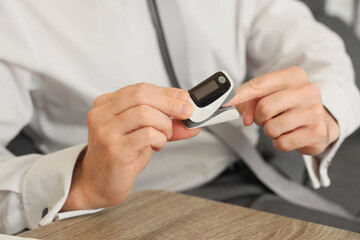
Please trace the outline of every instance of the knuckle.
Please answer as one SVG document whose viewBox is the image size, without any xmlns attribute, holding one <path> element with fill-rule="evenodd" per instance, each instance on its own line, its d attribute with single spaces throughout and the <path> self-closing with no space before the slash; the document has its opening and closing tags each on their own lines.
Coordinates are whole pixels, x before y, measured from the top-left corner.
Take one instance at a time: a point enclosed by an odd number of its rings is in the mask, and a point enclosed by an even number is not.
<svg viewBox="0 0 360 240">
<path fill-rule="evenodd" d="M 98 107 L 110 101 L 115 97 L 116 97 L 116 92 L 114 93 L 108 93 L 101 95 L 96 98 L 95 99 L 93 103 L 93 108 Z M 119 91 L 122 89 L 118 90 Z"/>
<path fill-rule="evenodd" d="M 305 73 L 304 69 L 302 67 L 298 66 L 292 66 L 288 69 L 291 71 L 296 74 L 298 74 Z"/>
<path fill-rule="evenodd" d="M 148 141 L 153 139 L 157 137 L 157 134 L 155 129 L 151 127 L 147 127 L 145 128 L 144 129 L 144 138 Z"/>
<path fill-rule="evenodd" d="M 321 96 L 319 88 L 316 84 L 308 82 L 310 83 L 306 84 L 304 91 L 305 91 L 310 94 L 312 99 L 317 99 L 315 100 L 321 99 Z"/>
<path fill-rule="evenodd" d="M 312 145 L 304 147 L 305 148 L 299 149 L 301 150 L 300 152 L 304 154 L 311 155 L 317 155 L 321 153 L 325 150 L 326 146 L 323 144 L 312 144 Z"/>
<path fill-rule="evenodd" d="M 132 94 L 139 104 L 140 103 L 146 103 L 146 95 L 148 94 L 150 85 L 151 84 L 147 83 L 141 82 L 143 83 L 139 83 L 135 84 L 135 86 L 133 94 Z"/>
<path fill-rule="evenodd" d="M 167 118 L 166 121 L 166 129 L 168 129 L 168 130 L 172 135 L 173 122 L 171 118 Z"/>
<path fill-rule="evenodd" d="M 148 88 L 150 85 L 151 84 L 144 82 L 139 83 L 135 84 L 135 88 L 139 91 L 144 91 L 148 90 Z"/>
<path fill-rule="evenodd" d="M 312 155 L 317 155 L 321 153 L 325 150 L 326 146 L 322 144 L 321 145 L 317 145 L 310 148 L 309 150 L 309 154 Z"/>
<path fill-rule="evenodd" d="M 167 110 L 169 110 L 171 112 L 176 112 L 177 110 L 178 108 L 179 110 L 179 105 L 177 101 L 171 98 L 168 98 L 166 102 L 166 106 L 165 106 Z"/>
<path fill-rule="evenodd" d="M 165 146 L 165 145 L 167 142 L 167 136 L 166 138 L 165 134 L 161 134 L 160 138 L 159 139 L 159 140 L 161 147 Z"/>
<path fill-rule="evenodd" d="M 156 140 L 157 141 L 152 142 L 155 143 L 156 143 L 156 148 L 152 148 L 154 149 L 152 150 L 159 151 L 165 146 L 167 142 L 167 138 L 165 134 L 162 134 L 158 136 Z"/>
<path fill-rule="evenodd" d="M 98 110 L 96 109 L 92 109 L 88 112 L 87 117 L 87 123 L 89 127 L 93 126 L 96 123 L 99 116 Z"/>
<path fill-rule="evenodd" d="M 96 98 L 95 99 L 93 103 L 93 108 L 98 106 L 101 105 L 101 104 L 103 101 L 104 96 L 102 95 L 100 96 L 99 96 Z"/>
<path fill-rule="evenodd" d="M 315 132 L 318 139 L 320 139 L 320 141 L 322 141 L 328 138 L 328 133 L 325 125 L 323 124 L 318 124 L 314 130 L 314 132 Z"/>
<path fill-rule="evenodd" d="M 311 113 L 315 118 L 316 119 L 321 121 L 322 123 L 324 119 L 324 109 L 322 105 L 316 105 L 312 107 L 311 112 L 313 113 Z"/>
<path fill-rule="evenodd" d="M 144 97 L 147 97 L 143 94 L 147 94 L 142 91 L 138 90 L 136 90 L 132 95 L 137 104 L 145 104 L 146 102 L 146 98 Z"/>
<path fill-rule="evenodd" d="M 258 125 L 262 125 L 263 122 L 271 118 L 270 113 L 270 108 L 268 103 L 267 105 L 267 102 L 265 98 L 262 98 L 258 103 L 255 110 L 256 114 L 256 118 L 255 120 Z"/>
<path fill-rule="evenodd" d="M 173 129 L 172 131 L 173 124 L 171 119 L 169 118 L 168 117 L 165 123 L 164 121 L 163 130 L 163 131 L 166 136 L 166 140 L 167 142 L 168 138 L 171 138 L 173 134 Z"/>
<path fill-rule="evenodd" d="M 293 66 L 289 68 L 288 69 L 293 78 L 297 79 L 301 81 L 307 81 L 307 76 L 306 72 L 302 67 L 298 66 Z"/>
<path fill-rule="evenodd" d="M 136 114 L 137 118 L 141 119 L 142 120 L 148 120 L 152 115 L 152 110 L 150 106 L 146 105 L 139 105 L 141 106 L 136 107 Z"/>
<path fill-rule="evenodd" d="M 264 131 L 267 136 L 271 138 L 275 138 L 277 137 L 277 133 L 271 121 L 266 121 L 264 124 Z"/>
<path fill-rule="evenodd" d="M 126 95 L 124 95 L 121 93 L 119 94 L 118 94 L 112 99 L 112 103 L 118 105 L 122 104 L 124 102 Z"/>
<path fill-rule="evenodd" d="M 176 96 L 176 95 L 179 90 L 180 89 L 172 88 L 165 88 L 164 91 L 165 91 L 165 95 L 172 97 Z"/>
<path fill-rule="evenodd" d="M 274 144 L 274 147 L 279 150 L 282 151 L 287 152 L 293 150 L 290 145 L 288 141 L 285 138 L 281 137 L 280 137 L 275 140 L 274 140 L 276 144 Z"/>
</svg>

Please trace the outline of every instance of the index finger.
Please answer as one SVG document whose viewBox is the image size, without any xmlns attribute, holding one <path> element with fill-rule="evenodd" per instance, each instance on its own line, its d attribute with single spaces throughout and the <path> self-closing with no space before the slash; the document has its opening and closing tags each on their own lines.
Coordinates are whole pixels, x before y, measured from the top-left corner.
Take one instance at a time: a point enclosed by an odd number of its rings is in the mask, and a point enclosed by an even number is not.
<svg viewBox="0 0 360 240">
<path fill-rule="evenodd" d="M 237 94 L 228 102 L 223 106 L 226 107 L 233 106 L 237 105 L 241 103 L 260 98 L 285 89 L 307 80 L 306 74 L 302 68 L 298 67 L 291 67 L 289 68 L 283 69 L 276 72 L 268 73 L 261 76 L 253 79 L 238 87 L 237 90 Z"/>
<path fill-rule="evenodd" d="M 114 93 L 113 99 L 109 101 L 105 107 L 107 108 L 108 112 L 114 115 L 117 115 L 131 108 L 141 105 L 148 105 L 163 112 L 165 114 L 172 117 L 179 119 L 186 119 L 190 117 L 193 111 L 193 108 L 188 99 L 190 99 L 189 93 L 185 90 L 174 88 L 160 87 L 152 84 L 146 83 L 141 83 L 133 85 L 121 89 Z"/>
</svg>

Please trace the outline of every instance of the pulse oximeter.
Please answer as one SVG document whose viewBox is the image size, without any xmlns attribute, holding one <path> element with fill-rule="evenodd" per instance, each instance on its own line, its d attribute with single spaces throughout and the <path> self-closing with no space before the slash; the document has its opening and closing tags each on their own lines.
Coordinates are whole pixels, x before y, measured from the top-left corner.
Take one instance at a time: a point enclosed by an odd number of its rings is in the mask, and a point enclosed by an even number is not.
<svg viewBox="0 0 360 240">
<path fill-rule="evenodd" d="M 234 107 L 230 107 L 222 108 L 223 105 L 236 95 L 236 91 L 234 87 L 234 83 L 228 74 L 224 71 L 219 71 L 188 91 L 190 95 L 190 102 L 193 106 L 194 110 L 193 115 L 188 119 L 181 121 L 188 129 L 202 127 L 232 120 L 240 118 L 239 112 Z"/>
</svg>

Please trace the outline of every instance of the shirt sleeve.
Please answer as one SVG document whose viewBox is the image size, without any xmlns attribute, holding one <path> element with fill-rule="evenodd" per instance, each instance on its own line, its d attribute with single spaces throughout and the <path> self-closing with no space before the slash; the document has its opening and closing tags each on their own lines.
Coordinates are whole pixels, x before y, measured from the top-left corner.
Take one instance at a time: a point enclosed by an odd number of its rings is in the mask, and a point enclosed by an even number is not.
<svg viewBox="0 0 360 240">
<path fill-rule="evenodd" d="M 61 219 L 95 212 L 100 210 L 94 210 L 76 211 L 64 213 L 59 212 L 67 198 L 71 184 L 73 169 L 80 152 L 85 148 L 84 144 L 79 145 L 50 154 L 45 155 L 35 154 L 26 155 L 18 157 L 13 156 L 6 148 L 7 145 L 30 121 L 34 112 L 31 97 L 31 93 L 36 87 L 36 83 L 32 82 L 31 74 L 25 70 L 5 62 L 0 62 L 0 107 L 1 111 L 0 118 L 0 225 L 0 233 L 14 234 L 26 228 L 32 229 L 49 223 L 57 219 Z"/>
<path fill-rule="evenodd" d="M 46 155 L 33 154 L 16 157 L 5 148 L 11 140 L 26 126 L 30 123 L 35 111 L 31 94 L 39 89 L 39 84 L 31 71 L 27 70 L 29 66 L 35 66 L 39 65 L 32 43 L 26 31 L 27 29 L 19 15 L 13 1 L 0 4 L 0 110 L 0 187 L 0 233 L 13 234 L 27 228 L 31 229 L 51 222 L 55 220 L 81 215 L 98 211 L 99 210 L 88 210 L 59 213 L 66 200 L 71 184 L 73 169 L 79 154 L 86 145 L 79 145 Z"/>
<path fill-rule="evenodd" d="M 252 23 L 248 39 L 248 67 L 251 75 L 255 76 L 292 66 L 301 66 L 307 73 L 308 79 L 319 87 L 324 105 L 337 121 L 340 128 L 340 135 L 338 140 L 317 159 L 311 156 L 304 156 L 305 164 L 314 187 L 329 186 L 330 182 L 327 172 L 327 168 L 337 150 L 346 137 L 359 127 L 360 119 L 360 102 L 359 91 L 354 82 L 354 73 L 351 61 L 346 52 L 343 42 L 339 36 L 320 23 L 315 21 L 309 9 L 302 2 L 290 0 L 257 0 L 258 8 Z M 318 167 L 317 161 L 321 162 Z"/>
<path fill-rule="evenodd" d="M 74 146 L 61 151 L 46 155 L 31 154 L 18 157 L 1 155 L 0 160 L 0 168 L 2 169 L 0 177 L 0 208 L 1 212 L 0 225 L 0 233 L 14 234 L 26 228 L 32 229 L 42 225 L 48 224 L 56 219 L 59 212 L 66 200 L 71 185 L 72 173 L 77 157 L 84 147 L 84 145 Z"/>
</svg>

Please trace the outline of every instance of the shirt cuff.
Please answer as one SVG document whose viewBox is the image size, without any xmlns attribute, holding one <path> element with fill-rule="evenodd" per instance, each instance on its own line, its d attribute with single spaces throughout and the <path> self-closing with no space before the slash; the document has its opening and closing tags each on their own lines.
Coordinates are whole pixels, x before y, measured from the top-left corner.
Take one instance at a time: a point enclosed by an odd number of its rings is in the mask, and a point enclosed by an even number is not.
<svg viewBox="0 0 360 240">
<path fill-rule="evenodd" d="M 101 208 L 99 209 L 85 210 L 81 210 L 71 211 L 59 213 L 55 216 L 55 220 L 59 220 L 66 219 L 79 216 L 91 214 L 99 212 L 103 210 L 105 208 Z"/>
<path fill-rule="evenodd" d="M 313 188 L 317 189 L 321 187 L 328 187 L 331 183 L 328 173 L 328 169 L 331 164 L 333 158 L 347 136 L 353 132 L 358 127 L 358 118 L 354 117 L 355 110 L 353 112 L 352 106 L 359 101 L 355 98 L 351 99 L 346 95 L 352 96 L 357 94 L 349 94 L 347 90 L 342 88 L 344 86 L 337 84 L 330 84 L 326 81 L 316 82 L 321 92 L 323 104 L 326 108 L 337 121 L 340 129 L 339 138 L 320 155 L 315 157 L 307 155 L 303 155 L 303 157 Z"/>
<path fill-rule="evenodd" d="M 27 238 L 15 236 L 6 235 L 2 234 L 0 234 L 0 239 L 3 240 L 38 240 L 40 239 L 31 238 Z"/>
<path fill-rule="evenodd" d="M 73 171 L 77 158 L 86 145 L 82 144 L 53 153 L 42 157 L 34 163 L 24 177 L 22 188 L 22 198 L 26 219 L 28 223 L 28 228 L 32 229 L 52 222 L 58 214 L 66 200 L 70 189 Z"/>
<path fill-rule="evenodd" d="M 317 156 L 303 155 L 303 157 L 307 171 L 313 187 L 315 189 L 317 189 L 321 187 L 326 187 L 330 186 L 331 182 L 328 173 L 328 169 L 331 164 L 332 160 L 340 146 L 341 146 L 342 140 L 338 139 L 338 140 L 326 149 L 322 154 Z"/>
</svg>

